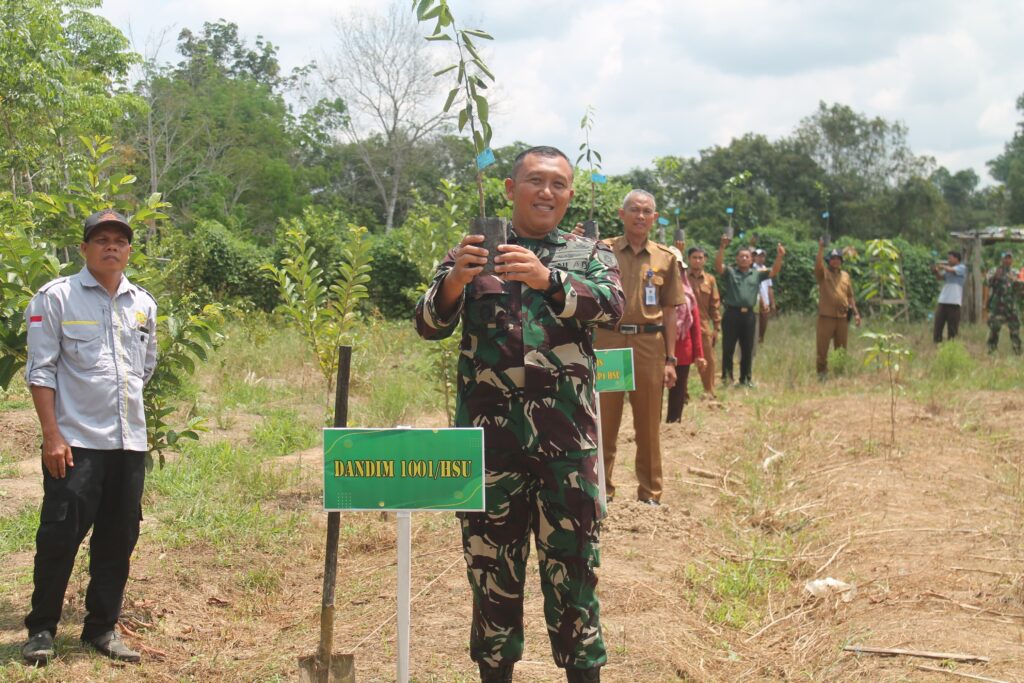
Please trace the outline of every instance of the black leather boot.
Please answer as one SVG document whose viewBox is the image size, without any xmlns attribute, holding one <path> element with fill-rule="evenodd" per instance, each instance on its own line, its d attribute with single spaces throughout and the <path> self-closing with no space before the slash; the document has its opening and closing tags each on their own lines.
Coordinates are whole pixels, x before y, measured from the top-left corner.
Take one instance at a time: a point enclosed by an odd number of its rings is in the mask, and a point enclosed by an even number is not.
<svg viewBox="0 0 1024 683">
<path fill-rule="evenodd" d="M 565 668 L 568 683 L 600 683 L 600 667 L 594 667 L 596 668 L 585 669 Z"/>
<path fill-rule="evenodd" d="M 483 663 L 478 663 L 481 683 L 512 683 L 514 663 L 510 663 L 502 664 L 497 667 L 491 667 Z"/>
</svg>

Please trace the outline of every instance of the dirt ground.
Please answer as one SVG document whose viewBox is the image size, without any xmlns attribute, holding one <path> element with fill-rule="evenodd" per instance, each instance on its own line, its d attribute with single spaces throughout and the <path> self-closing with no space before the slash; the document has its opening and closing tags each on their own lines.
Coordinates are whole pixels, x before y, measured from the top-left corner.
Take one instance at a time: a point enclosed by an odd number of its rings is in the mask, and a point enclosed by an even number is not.
<svg viewBox="0 0 1024 683">
<path fill-rule="evenodd" d="M 627 408 L 616 470 L 618 496 L 603 529 L 600 589 L 603 629 L 610 657 L 602 675 L 608 682 L 861 681 L 1024 681 L 1024 547 L 1022 541 L 1021 457 L 1024 452 L 1024 398 L 1018 393 L 973 393 L 926 406 L 903 397 L 897 405 L 896 443 L 891 445 L 887 394 L 864 394 L 841 380 L 798 398 L 774 399 L 768 389 L 729 392 L 720 404 L 697 401 L 686 408 L 683 424 L 663 427 L 666 490 L 659 510 L 631 502 L 633 445 Z M 142 666 L 117 666 L 98 659 L 75 645 L 87 576 L 77 570 L 69 587 L 60 660 L 41 673 L 17 665 L 23 615 L 30 593 L 31 552 L 8 556 L 0 568 L 0 584 L 10 587 L 0 604 L 0 674 L 8 680 L 94 681 L 294 681 L 296 656 L 314 651 L 317 641 L 325 516 L 319 509 L 317 449 L 281 459 L 281 467 L 302 467 L 302 485 L 266 503 L 308 512 L 304 533 L 289 556 L 219 556 L 209 547 L 169 551 L 152 541 L 159 515 L 148 515 L 135 557 L 123 619 L 129 643 L 146 649 Z M 412 675 L 416 682 L 464 682 L 476 680 L 467 653 L 470 607 L 457 526 L 452 514 L 416 514 L 414 520 Z M 343 514 L 336 636 L 337 650 L 355 652 L 358 681 L 394 681 L 394 519 L 386 514 Z M 0 418 L 4 446 L 23 453 L 18 477 L 0 480 L 0 513 L 6 514 L 40 498 L 30 411 L 12 411 Z M 550 661 L 538 583 L 532 577 L 527 598 L 527 651 L 515 679 L 543 683 L 565 680 Z M 961 654 L 984 658 L 983 663 L 845 652 L 847 646 Z M 238 582 L 241 569 L 264 566 L 280 577 L 275 590 L 257 593 Z M 804 588 L 808 581 L 829 577 L 848 583 L 854 590 L 815 598 Z"/>
</svg>

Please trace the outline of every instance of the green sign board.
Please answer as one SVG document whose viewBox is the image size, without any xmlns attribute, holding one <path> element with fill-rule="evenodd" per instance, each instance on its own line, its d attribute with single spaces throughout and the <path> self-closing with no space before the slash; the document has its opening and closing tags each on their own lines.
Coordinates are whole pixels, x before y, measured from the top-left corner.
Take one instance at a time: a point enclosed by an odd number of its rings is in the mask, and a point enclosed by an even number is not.
<svg viewBox="0 0 1024 683">
<path fill-rule="evenodd" d="M 596 374 L 595 391 L 600 392 L 618 392 L 635 390 L 635 385 L 633 369 L 633 353 L 631 348 L 596 350 Z"/>
<path fill-rule="evenodd" d="M 483 432 L 480 428 L 457 429 L 352 429 L 330 428 L 324 430 L 324 509 L 329 510 L 427 510 L 482 511 L 484 506 Z"/>
</svg>

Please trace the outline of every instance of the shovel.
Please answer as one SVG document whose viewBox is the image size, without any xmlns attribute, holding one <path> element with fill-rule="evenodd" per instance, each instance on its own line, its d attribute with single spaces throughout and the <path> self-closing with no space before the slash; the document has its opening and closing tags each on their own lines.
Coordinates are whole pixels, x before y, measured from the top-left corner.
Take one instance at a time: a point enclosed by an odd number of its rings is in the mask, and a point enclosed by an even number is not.
<svg viewBox="0 0 1024 683">
<path fill-rule="evenodd" d="M 298 658 L 300 680 L 304 683 L 355 683 L 355 667 L 353 654 L 333 654 L 333 640 L 335 605 L 335 593 L 340 522 L 340 512 L 331 510 L 328 514 L 328 523 L 320 625 L 320 642 L 316 653 Z M 339 351 L 334 422 L 335 427 L 347 427 L 347 407 L 351 354 L 351 347 L 340 346 Z"/>
</svg>

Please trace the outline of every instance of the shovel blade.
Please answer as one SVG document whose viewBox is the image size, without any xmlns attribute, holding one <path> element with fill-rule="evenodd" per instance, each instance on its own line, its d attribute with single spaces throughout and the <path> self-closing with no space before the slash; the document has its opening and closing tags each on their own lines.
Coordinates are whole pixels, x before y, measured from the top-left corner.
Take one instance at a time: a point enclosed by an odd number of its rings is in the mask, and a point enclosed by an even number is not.
<svg viewBox="0 0 1024 683">
<path fill-rule="evenodd" d="M 350 654 L 332 654 L 329 663 L 329 676 L 328 680 L 332 683 L 355 683 L 355 677 L 354 656 Z M 298 660 L 300 675 L 299 679 L 301 683 L 319 683 L 322 679 L 318 677 L 317 654 L 300 657 Z"/>
</svg>

